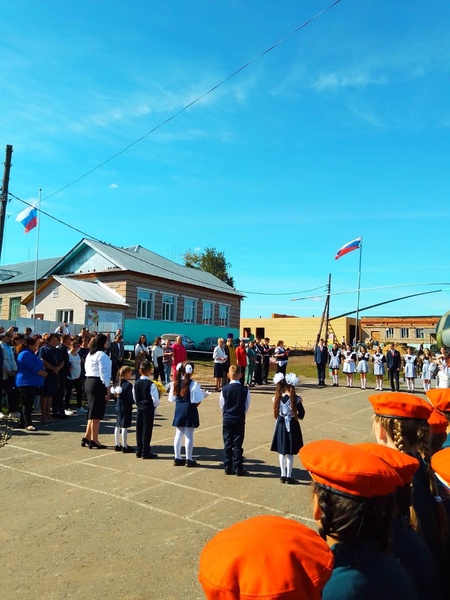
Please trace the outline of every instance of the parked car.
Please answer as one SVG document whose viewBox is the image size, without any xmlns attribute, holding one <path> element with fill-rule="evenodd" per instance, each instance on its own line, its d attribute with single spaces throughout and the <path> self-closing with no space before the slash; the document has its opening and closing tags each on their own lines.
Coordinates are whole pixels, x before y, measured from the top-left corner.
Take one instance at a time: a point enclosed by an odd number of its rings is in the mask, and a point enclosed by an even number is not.
<svg viewBox="0 0 450 600">
<path fill-rule="evenodd" d="M 186 335 L 167 333 L 169 334 L 163 334 L 161 337 L 164 344 L 168 341 L 172 344 L 175 342 L 177 337 L 181 337 L 182 339 L 182 343 L 188 351 L 191 350 L 195 350 L 195 345 L 193 341 L 187 336 Z"/>
<path fill-rule="evenodd" d="M 197 349 L 198 351 L 209 352 L 213 352 L 214 349 L 217 345 L 218 336 L 214 336 L 216 337 L 208 337 L 203 340 L 199 345 L 198 343 Z"/>
</svg>

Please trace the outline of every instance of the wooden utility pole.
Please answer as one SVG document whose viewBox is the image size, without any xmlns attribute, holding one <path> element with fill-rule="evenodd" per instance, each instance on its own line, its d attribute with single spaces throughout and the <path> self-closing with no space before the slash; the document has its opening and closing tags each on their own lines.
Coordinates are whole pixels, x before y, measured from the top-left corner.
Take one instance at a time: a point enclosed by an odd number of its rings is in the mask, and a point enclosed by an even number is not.
<svg viewBox="0 0 450 600">
<path fill-rule="evenodd" d="M 316 338 L 316 345 L 318 345 L 320 338 L 324 337 L 326 346 L 328 343 L 328 337 L 329 315 L 330 292 L 331 290 L 331 274 L 329 274 L 329 277 L 327 291 L 327 295 L 325 304 L 321 319 L 319 331 Z M 325 321 L 325 333 L 323 337 L 322 335 L 322 330 Z"/>
<path fill-rule="evenodd" d="M 0 207 L 0 257 L 1 259 L 3 244 L 5 223 L 6 213 L 6 208 L 8 199 L 8 195 L 9 177 L 11 165 L 11 160 L 13 149 L 12 145 L 6 145 L 6 157 L 4 165 L 4 171 L 2 187 L 0 199 L 1 200 Z"/>
</svg>

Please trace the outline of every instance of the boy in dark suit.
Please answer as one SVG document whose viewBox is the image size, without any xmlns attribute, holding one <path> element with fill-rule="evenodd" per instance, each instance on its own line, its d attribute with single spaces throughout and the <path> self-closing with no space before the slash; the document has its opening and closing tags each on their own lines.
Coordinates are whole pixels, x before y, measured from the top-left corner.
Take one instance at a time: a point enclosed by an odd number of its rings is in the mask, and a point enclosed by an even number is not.
<svg viewBox="0 0 450 600">
<path fill-rule="evenodd" d="M 389 376 L 391 391 L 399 391 L 399 374 L 401 366 L 401 357 L 399 351 L 395 350 L 395 346 L 392 342 L 389 349 L 386 354 L 386 365 L 389 372 Z"/>
<path fill-rule="evenodd" d="M 136 457 L 146 459 L 156 459 L 158 455 L 151 452 L 150 447 L 154 421 L 155 408 L 159 405 L 159 394 L 155 383 L 150 379 L 151 369 L 151 364 L 145 360 L 139 366 L 140 379 L 135 384 L 133 391 L 134 398 L 137 408 L 136 431 Z"/>
<path fill-rule="evenodd" d="M 228 376 L 230 380 L 229 384 L 222 388 L 219 401 L 223 416 L 223 430 L 224 452 L 225 456 L 224 461 L 225 474 L 229 475 L 234 473 L 239 476 L 247 474 L 243 467 L 243 452 L 242 447 L 245 434 L 245 417 L 250 404 L 250 393 L 248 387 L 241 385 L 239 380 L 241 376 L 241 368 L 237 365 L 231 365 L 229 369 Z"/>
</svg>

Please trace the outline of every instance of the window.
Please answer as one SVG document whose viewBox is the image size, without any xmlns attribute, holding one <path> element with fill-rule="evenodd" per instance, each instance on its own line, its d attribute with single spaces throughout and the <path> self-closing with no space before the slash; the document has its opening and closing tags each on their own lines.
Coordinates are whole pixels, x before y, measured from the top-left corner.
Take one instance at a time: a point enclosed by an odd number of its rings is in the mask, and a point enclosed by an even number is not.
<svg viewBox="0 0 450 600">
<path fill-rule="evenodd" d="M 387 339 L 395 337 L 394 336 L 394 329 L 392 328 L 386 328 L 386 337 Z"/>
<path fill-rule="evenodd" d="M 1 319 L 2 308 L 3 300 L 4 299 L 0 298 L 0 317 Z"/>
<path fill-rule="evenodd" d="M 219 304 L 219 326 L 228 327 L 229 327 L 229 306 L 227 305 Z"/>
<path fill-rule="evenodd" d="M 152 291 L 137 288 L 137 318 L 148 319 L 152 319 L 153 317 L 154 300 L 153 298 L 154 296 Z"/>
<path fill-rule="evenodd" d="M 191 298 L 184 298 L 184 308 L 183 321 L 186 323 L 195 323 L 196 319 L 196 300 Z"/>
<path fill-rule="evenodd" d="M 416 328 L 415 333 L 416 331 L 416 338 L 419 339 L 424 339 L 424 329 L 422 328 Z"/>
<path fill-rule="evenodd" d="M 61 322 L 62 323 L 73 323 L 73 317 L 74 311 L 69 309 L 65 310 L 58 310 L 57 313 L 57 321 Z"/>
<path fill-rule="evenodd" d="M 175 321 L 175 296 L 163 294 L 162 299 L 162 321 Z"/>
<path fill-rule="evenodd" d="M 202 324 L 207 325 L 213 325 L 213 303 L 204 301 L 203 303 L 202 320 Z"/>
<path fill-rule="evenodd" d="M 20 317 L 21 299 L 21 297 L 12 297 L 11 299 L 10 297 L 9 314 L 9 320 L 15 320 Z"/>
<path fill-rule="evenodd" d="M 400 337 L 403 339 L 405 339 L 409 337 L 409 329 L 407 328 L 401 328 L 400 331 Z"/>
</svg>

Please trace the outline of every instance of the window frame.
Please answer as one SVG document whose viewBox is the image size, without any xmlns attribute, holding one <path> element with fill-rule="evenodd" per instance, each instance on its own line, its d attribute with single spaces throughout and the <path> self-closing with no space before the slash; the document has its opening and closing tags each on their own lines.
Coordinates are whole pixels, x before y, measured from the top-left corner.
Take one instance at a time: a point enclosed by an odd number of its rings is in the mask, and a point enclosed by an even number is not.
<svg viewBox="0 0 450 600">
<path fill-rule="evenodd" d="M 167 322 L 176 322 L 176 295 L 167 293 L 166 292 L 162 292 L 161 320 Z M 172 302 L 168 302 L 168 298 L 172 300 Z M 165 315 L 168 310 L 169 316 Z"/>
<path fill-rule="evenodd" d="M 186 323 L 195 324 L 197 319 L 197 299 L 192 297 L 188 297 L 184 296 L 183 317 L 183 322 Z M 189 309 L 189 312 L 192 312 L 192 319 L 187 318 L 187 309 Z M 192 306 L 187 305 L 187 302 L 192 302 Z"/>
<path fill-rule="evenodd" d="M 20 318 L 21 306 L 21 296 L 15 296 L 9 298 L 9 319 L 7 320 L 12 320 L 14 321 L 19 318 Z"/>
<path fill-rule="evenodd" d="M 136 319 L 154 320 L 155 298 L 155 291 L 145 288 L 137 287 L 136 312 Z M 139 295 L 141 292 L 149 294 L 150 298 L 146 299 L 139 298 Z M 143 317 L 144 313 L 148 315 L 148 312 L 150 312 L 150 316 L 144 316 Z M 150 303 L 150 311 L 148 311 L 148 303 Z M 146 308 L 144 312 L 143 308 L 144 303 Z"/>
<path fill-rule="evenodd" d="M 219 326 L 224 327 L 230 327 L 230 305 L 228 304 L 219 303 L 218 308 L 218 314 Z M 224 320 L 221 316 L 221 309 L 225 309 L 226 313 L 226 317 Z"/>
<path fill-rule="evenodd" d="M 207 301 L 203 300 L 202 303 L 202 325 L 210 326 L 214 325 L 214 304 L 216 304 L 212 301 Z M 209 305 L 210 311 L 210 318 L 205 318 L 205 310 L 207 307 L 207 305 Z"/>
</svg>

